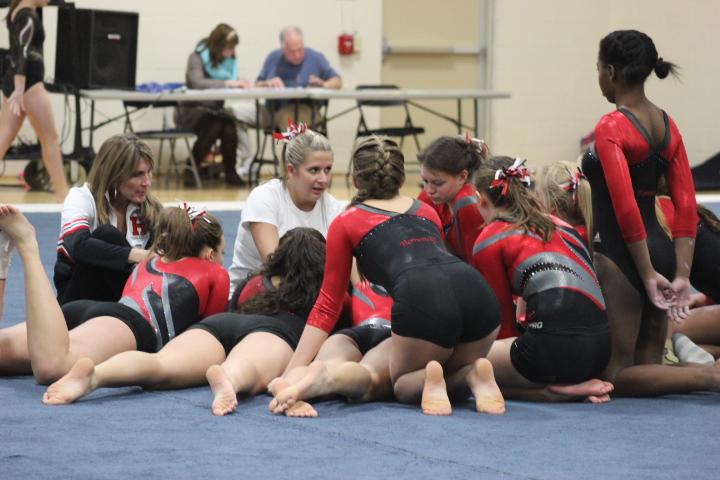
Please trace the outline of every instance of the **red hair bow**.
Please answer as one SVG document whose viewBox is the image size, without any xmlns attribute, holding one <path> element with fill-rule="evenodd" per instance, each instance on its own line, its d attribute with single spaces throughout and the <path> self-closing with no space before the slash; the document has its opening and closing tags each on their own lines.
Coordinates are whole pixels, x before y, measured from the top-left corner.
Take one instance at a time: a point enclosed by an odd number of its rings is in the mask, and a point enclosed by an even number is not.
<svg viewBox="0 0 720 480">
<path fill-rule="evenodd" d="M 570 178 L 566 181 L 559 185 L 566 191 L 572 193 L 573 201 L 577 204 L 577 193 L 580 181 L 586 178 L 584 174 L 579 167 L 578 167 L 575 173 L 570 173 Z"/>
<path fill-rule="evenodd" d="M 272 138 L 278 140 L 289 142 L 294 138 L 308 130 L 308 128 L 306 124 L 302 122 L 295 124 L 291 118 L 288 118 L 288 129 L 284 132 L 277 132 L 272 134 Z"/>
<path fill-rule="evenodd" d="M 184 201 L 182 207 L 186 212 L 190 220 L 193 230 L 197 227 L 195 222 L 198 218 L 202 218 L 206 223 L 212 223 L 209 218 L 206 217 L 207 211 L 205 210 L 200 210 L 191 205 Z"/>
<path fill-rule="evenodd" d="M 529 187 L 531 186 L 532 180 L 530 172 L 524 165 L 526 160 L 516 158 L 514 163 L 510 167 L 498 169 L 495 174 L 495 178 L 489 187 L 494 188 L 502 187 L 501 196 L 506 196 L 509 191 L 509 178 L 517 178 L 522 183 Z"/>
</svg>

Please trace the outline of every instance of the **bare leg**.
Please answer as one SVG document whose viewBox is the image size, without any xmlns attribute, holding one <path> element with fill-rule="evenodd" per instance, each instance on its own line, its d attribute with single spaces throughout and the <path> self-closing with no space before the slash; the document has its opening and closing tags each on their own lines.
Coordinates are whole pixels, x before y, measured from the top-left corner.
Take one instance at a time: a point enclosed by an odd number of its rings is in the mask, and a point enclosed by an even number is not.
<svg viewBox="0 0 720 480">
<path fill-rule="evenodd" d="M 595 264 L 607 304 L 607 311 L 612 333 L 612 351 L 610 361 L 604 377 L 615 385 L 615 394 L 623 396 L 654 396 L 667 394 L 720 389 L 720 368 L 711 366 L 705 367 L 676 367 L 657 364 L 636 364 L 636 349 L 641 327 L 643 313 L 648 314 L 643 299 L 615 264 L 606 257 L 596 253 Z M 645 348 L 638 357 L 650 361 L 656 356 L 649 341 L 645 341 Z"/>
<path fill-rule="evenodd" d="M 50 386 L 44 396 L 43 401 L 47 404 L 64 404 L 73 402 L 99 388 L 136 385 L 151 389 L 173 389 L 199 385 L 205 383 L 205 372 L 209 366 L 222 362 L 225 358 L 224 349 L 214 336 L 202 329 L 191 329 L 176 337 L 157 353 L 153 354 L 135 351 L 122 352 L 97 365 L 89 357 L 78 360 L 68 374 Z"/>
<path fill-rule="evenodd" d="M 255 395 L 265 390 L 271 380 L 281 375 L 290 360 L 293 352 L 290 346 L 282 339 L 270 333 L 264 332 L 256 332 L 247 336 L 237 345 L 232 350 L 223 364 L 218 368 L 209 368 L 207 374 L 214 396 L 212 411 L 216 415 L 225 415 L 233 411 L 237 404 L 236 394 L 247 395 Z"/>
<path fill-rule="evenodd" d="M 0 204 L 0 228 L 12 238 L 23 261 L 25 272 L 25 292 L 27 323 L 27 340 L 30 362 L 34 376 L 39 383 L 46 384 L 53 382 L 68 372 L 74 363 L 81 357 L 90 357 L 95 363 L 100 362 L 119 352 L 136 349 L 135 337 L 129 327 L 118 319 L 111 317 L 100 317 L 89 320 L 69 333 L 62 313 L 41 261 L 34 229 L 27 219 L 16 208 Z"/>
<path fill-rule="evenodd" d="M 713 305 L 702 307 L 691 310 L 690 315 L 681 325 L 675 327 L 676 332 L 686 334 L 694 343 L 701 344 L 720 345 L 720 305 Z"/>
<path fill-rule="evenodd" d="M 0 111 L 0 159 L 4 158 L 6 153 L 13 141 L 16 137 L 26 117 L 25 113 L 23 113 L 19 116 L 17 116 L 12 113 L 7 99 L 3 97 L 2 102 L 2 108 Z"/>
<path fill-rule="evenodd" d="M 32 374 L 32 372 L 27 344 L 27 332 L 26 323 L 25 322 L 0 330 L 0 376 L 21 375 L 27 375 Z"/>
<path fill-rule="evenodd" d="M 370 401 L 390 394 L 389 361 L 391 341 L 387 339 L 368 352 L 360 362 L 348 360 L 344 361 L 342 357 L 351 359 L 360 357 L 360 352 L 352 339 L 344 335 L 335 335 L 325 342 L 336 344 L 332 349 L 333 357 L 322 355 L 325 345 L 319 354 L 318 359 L 310 365 L 304 377 L 279 393 L 276 397 L 281 407 L 286 408 L 292 405 L 298 400 L 305 400 L 331 394 L 343 395 L 354 401 Z"/>
<path fill-rule="evenodd" d="M 314 382 L 317 366 L 312 371 L 309 367 L 297 367 L 288 373 L 282 382 L 272 381 L 268 386 L 268 391 L 274 396 L 268 407 L 272 413 L 283 413 L 301 397 L 307 399 L 312 398 L 316 395 L 300 394 L 298 390 L 304 390 Z M 328 368 L 336 366 L 346 361 L 359 361 L 361 355 L 355 342 L 345 335 L 331 335 L 323 344 L 316 357 L 316 361 L 322 362 Z M 284 391 L 290 386 L 290 390 Z"/>
<path fill-rule="evenodd" d="M 56 199 L 59 203 L 63 201 L 69 189 L 65 175 L 57 130 L 54 123 L 52 107 L 49 96 L 42 83 L 38 83 L 25 92 L 25 106 L 28 118 L 36 133 L 41 144 L 43 161 L 51 179 Z"/>
</svg>

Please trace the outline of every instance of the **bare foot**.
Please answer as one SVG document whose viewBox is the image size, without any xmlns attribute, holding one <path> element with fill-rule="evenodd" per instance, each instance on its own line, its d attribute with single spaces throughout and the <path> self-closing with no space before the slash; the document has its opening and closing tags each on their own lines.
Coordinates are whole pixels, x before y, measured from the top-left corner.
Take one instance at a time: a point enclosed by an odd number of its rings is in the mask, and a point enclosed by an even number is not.
<svg viewBox="0 0 720 480">
<path fill-rule="evenodd" d="M 267 388 L 269 393 L 273 394 L 273 399 L 269 402 L 268 408 L 270 412 L 278 414 L 283 412 L 278 401 L 276 397 L 281 391 L 289 387 L 290 385 L 287 380 L 282 377 L 277 377 L 269 383 Z"/>
<path fill-rule="evenodd" d="M 35 230 L 33 226 L 29 221 L 15 206 L 4 204 L 0 204 L 0 230 L 4 231 L 14 242 L 18 247 L 27 242 L 33 241 L 36 245 L 36 239 Z"/>
<path fill-rule="evenodd" d="M 206 372 L 206 378 L 214 396 L 212 407 L 213 414 L 219 416 L 223 416 L 233 412 L 237 406 L 237 396 L 233 386 L 227 376 L 225 372 L 220 365 L 212 365 Z"/>
<path fill-rule="evenodd" d="M 573 385 L 548 385 L 548 391 L 557 394 L 570 397 L 585 398 L 593 396 L 594 397 L 601 397 L 609 394 L 614 388 L 612 383 L 603 381 L 598 379 L 591 379 L 581 383 Z M 602 402 L 591 402 L 594 403 L 604 403 Z"/>
<path fill-rule="evenodd" d="M 80 358 L 65 376 L 54 383 L 50 385 L 43 396 L 42 402 L 48 405 L 58 405 L 71 403 L 93 391 L 94 363 L 91 358 Z"/>
<path fill-rule="evenodd" d="M 605 394 L 603 395 L 590 395 L 585 398 L 584 401 L 588 403 L 599 404 L 610 402 L 611 398 L 609 394 Z"/>
<path fill-rule="evenodd" d="M 285 415 L 289 417 L 298 417 L 313 418 L 318 416 L 318 414 L 311 404 L 301 400 L 298 400 L 285 410 Z"/>
<path fill-rule="evenodd" d="M 505 402 L 501 392 L 495 380 L 493 368 L 489 360 L 481 358 L 476 360 L 469 372 L 467 378 L 468 385 L 473 394 L 476 404 L 476 410 L 481 413 L 486 413 L 496 415 L 500 415 L 505 413 Z"/>
<path fill-rule="evenodd" d="M 424 414 L 436 416 L 449 416 L 452 412 L 452 408 L 449 399 L 443 373 L 442 366 L 436 361 L 430 361 L 427 365 L 425 371 L 426 376 L 422 394 L 421 407 Z"/>
<path fill-rule="evenodd" d="M 308 366 L 306 375 L 294 384 L 283 389 L 274 396 L 282 410 L 286 410 L 291 407 L 298 401 L 323 395 L 330 393 L 331 387 L 327 368 L 323 362 L 315 361 Z"/>
</svg>

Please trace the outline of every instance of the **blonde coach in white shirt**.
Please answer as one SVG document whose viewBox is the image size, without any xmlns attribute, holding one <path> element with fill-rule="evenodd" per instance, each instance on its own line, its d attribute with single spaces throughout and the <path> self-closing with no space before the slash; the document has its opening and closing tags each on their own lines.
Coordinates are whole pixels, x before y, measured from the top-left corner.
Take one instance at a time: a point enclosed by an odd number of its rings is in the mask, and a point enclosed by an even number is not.
<svg viewBox="0 0 720 480">
<path fill-rule="evenodd" d="M 285 167 L 284 178 L 271 180 L 255 188 L 250 194 L 241 214 L 241 219 L 234 247 L 233 261 L 230 268 L 231 292 L 252 272 L 258 269 L 271 253 L 276 249 L 281 235 L 296 227 L 309 227 L 318 230 L 325 236 L 332 221 L 345 207 L 326 191 L 330 185 L 333 155 L 329 141 L 321 134 L 305 129 L 304 124 L 292 127 L 285 135 L 286 141 L 282 156 Z"/>
</svg>

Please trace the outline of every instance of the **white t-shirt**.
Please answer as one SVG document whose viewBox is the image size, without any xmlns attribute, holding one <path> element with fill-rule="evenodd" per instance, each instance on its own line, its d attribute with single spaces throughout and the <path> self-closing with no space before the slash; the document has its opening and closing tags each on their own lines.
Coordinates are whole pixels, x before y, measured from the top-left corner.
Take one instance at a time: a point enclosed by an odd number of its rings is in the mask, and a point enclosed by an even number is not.
<svg viewBox="0 0 720 480">
<path fill-rule="evenodd" d="M 333 219 L 343 211 L 345 206 L 326 191 L 311 211 L 307 212 L 300 209 L 294 204 L 287 189 L 280 179 L 273 179 L 252 190 L 241 213 L 241 218 L 234 246 L 233 259 L 232 264 L 229 270 L 232 293 L 238 284 L 247 277 L 248 273 L 259 269 L 262 264 L 259 253 L 249 228 L 250 224 L 255 222 L 266 223 L 276 226 L 280 237 L 290 230 L 297 227 L 307 227 L 316 229 L 326 238 L 329 226 Z"/>
</svg>

